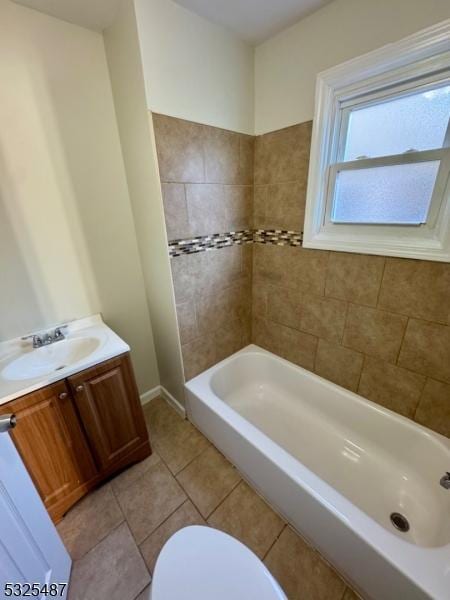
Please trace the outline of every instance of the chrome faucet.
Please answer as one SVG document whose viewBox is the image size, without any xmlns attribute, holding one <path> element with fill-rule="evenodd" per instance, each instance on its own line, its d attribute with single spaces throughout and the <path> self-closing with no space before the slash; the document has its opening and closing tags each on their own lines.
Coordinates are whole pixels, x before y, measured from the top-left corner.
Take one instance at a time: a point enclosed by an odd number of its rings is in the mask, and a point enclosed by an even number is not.
<svg viewBox="0 0 450 600">
<path fill-rule="evenodd" d="M 440 485 L 446 489 L 450 490 L 450 472 L 446 472 L 446 473 L 440 480 Z"/>
<path fill-rule="evenodd" d="M 31 339 L 33 348 L 35 349 L 52 344 L 56 342 L 64 340 L 65 336 L 62 330 L 66 328 L 66 325 L 61 325 L 52 330 L 51 330 L 42 334 L 33 334 L 23 337 L 22 340 L 26 340 Z"/>
</svg>

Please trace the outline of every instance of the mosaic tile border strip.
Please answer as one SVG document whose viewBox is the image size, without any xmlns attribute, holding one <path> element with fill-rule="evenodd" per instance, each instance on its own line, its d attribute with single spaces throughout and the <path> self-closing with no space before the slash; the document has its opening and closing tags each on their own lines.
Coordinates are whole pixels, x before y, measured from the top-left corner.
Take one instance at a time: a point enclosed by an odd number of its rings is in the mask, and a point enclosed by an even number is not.
<svg viewBox="0 0 450 600">
<path fill-rule="evenodd" d="M 272 229 L 257 229 L 253 231 L 253 239 L 254 243 L 259 243 L 285 246 L 283 245 L 296 246 L 302 246 L 303 232 L 299 232 L 286 230 Z"/>
<path fill-rule="evenodd" d="M 253 230 L 242 230 L 244 231 L 230 232 L 219 234 L 213 234 L 206 236 L 200 236 L 189 239 L 174 240 L 169 242 L 169 253 L 170 257 L 176 257 L 185 254 L 191 254 L 225 247 L 235 245 L 249 244 L 253 243 Z"/>
<path fill-rule="evenodd" d="M 284 246 L 284 245 L 295 246 L 302 246 L 303 232 L 274 229 L 251 229 L 234 232 L 230 232 L 217 234 L 213 234 L 206 236 L 199 236 L 194 238 L 173 240 L 169 242 L 169 256 L 172 258 L 186 254 L 191 254 L 236 245 L 257 243 Z"/>
</svg>

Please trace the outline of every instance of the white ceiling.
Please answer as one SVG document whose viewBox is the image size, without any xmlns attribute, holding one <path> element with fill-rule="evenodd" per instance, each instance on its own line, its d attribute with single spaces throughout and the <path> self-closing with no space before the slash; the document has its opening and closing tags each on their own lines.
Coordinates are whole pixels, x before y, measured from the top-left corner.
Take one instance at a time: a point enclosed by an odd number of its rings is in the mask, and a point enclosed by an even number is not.
<svg viewBox="0 0 450 600">
<path fill-rule="evenodd" d="M 332 0 L 175 0 L 178 4 L 183 6 L 195 13 L 234 32 L 240 39 L 252 44 L 256 44 L 265 40 L 330 2 Z"/>
<path fill-rule="evenodd" d="M 256 44 L 261 42 L 331 1 L 332 0 L 174 0 L 180 5 L 205 18 L 230 30 L 241 39 L 251 44 Z M 121 0 L 14 0 L 18 3 L 81 26 L 100 31 L 111 24 Z"/>
<path fill-rule="evenodd" d="M 116 14 L 120 0 L 13 0 L 17 3 L 42 12 L 77 25 L 98 31 L 101 31 L 112 23 Z"/>
</svg>

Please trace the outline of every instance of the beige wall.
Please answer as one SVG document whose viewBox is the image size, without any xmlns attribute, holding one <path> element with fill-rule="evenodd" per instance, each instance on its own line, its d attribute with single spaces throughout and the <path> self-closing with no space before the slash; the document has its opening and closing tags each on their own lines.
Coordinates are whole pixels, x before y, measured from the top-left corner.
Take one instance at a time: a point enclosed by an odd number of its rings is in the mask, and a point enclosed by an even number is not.
<svg viewBox="0 0 450 600">
<path fill-rule="evenodd" d="M 0 339 L 6 339 L 46 325 L 102 311 L 106 321 L 130 344 L 140 390 L 144 392 L 158 384 L 158 375 L 143 281 L 118 134 L 102 38 L 99 34 L 74 26 L 4 0 L 0 0 L 0 78 L 2 91 L 0 97 Z"/>
<path fill-rule="evenodd" d="M 335 0 L 321 9 L 257 47 L 255 54 L 255 133 L 260 134 L 312 119 L 314 110 L 314 96 L 316 77 L 318 72 L 394 41 L 450 17 L 450 2 L 446 0 Z"/>
<path fill-rule="evenodd" d="M 196 15 L 170 0 L 135 0 L 139 34 L 146 87 L 148 108 L 155 112 L 247 133 L 253 133 L 254 121 L 253 104 L 254 53 L 252 48 L 236 38 L 228 31 Z"/>
<path fill-rule="evenodd" d="M 123 154 L 136 229 L 153 329 L 161 383 L 181 404 L 184 398 L 180 343 L 177 326 L 174 295 L 171 278 L 163 211 L 163 205 L 153 138 L 152 123 L 147 111 L 134 8 L 132 0 L 124 0 L 113 25 L 104 32 L 105 45 Z"/>
</svg>

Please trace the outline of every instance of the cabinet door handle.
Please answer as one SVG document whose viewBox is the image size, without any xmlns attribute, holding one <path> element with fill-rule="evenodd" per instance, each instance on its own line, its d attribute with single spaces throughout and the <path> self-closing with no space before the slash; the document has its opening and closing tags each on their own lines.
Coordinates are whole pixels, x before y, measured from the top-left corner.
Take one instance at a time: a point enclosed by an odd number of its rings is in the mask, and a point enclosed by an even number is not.
<svg viewBox="0 0 450 600">
<path fill-rule="evenodd" d="M 83 385 L 80 385 L 76 386 L 76 392 L 79 393 L 83 392 L 84 391 L 84 387 Z"/>
<path fill-rule="evenodd" d="M 61 393 L 60 393 L 58 397 L 59 397 L 60 400 L 64 400 L 68 397 L 68 393 L 67 392 L 63 392 Z"/>
<path fill-rule="evenodd" d="M 6 432 L 12 429 L 16 426 L 17 422 L 15 414 L 7 414 L 0 416 L 0 433 Z"/>
</svg>

